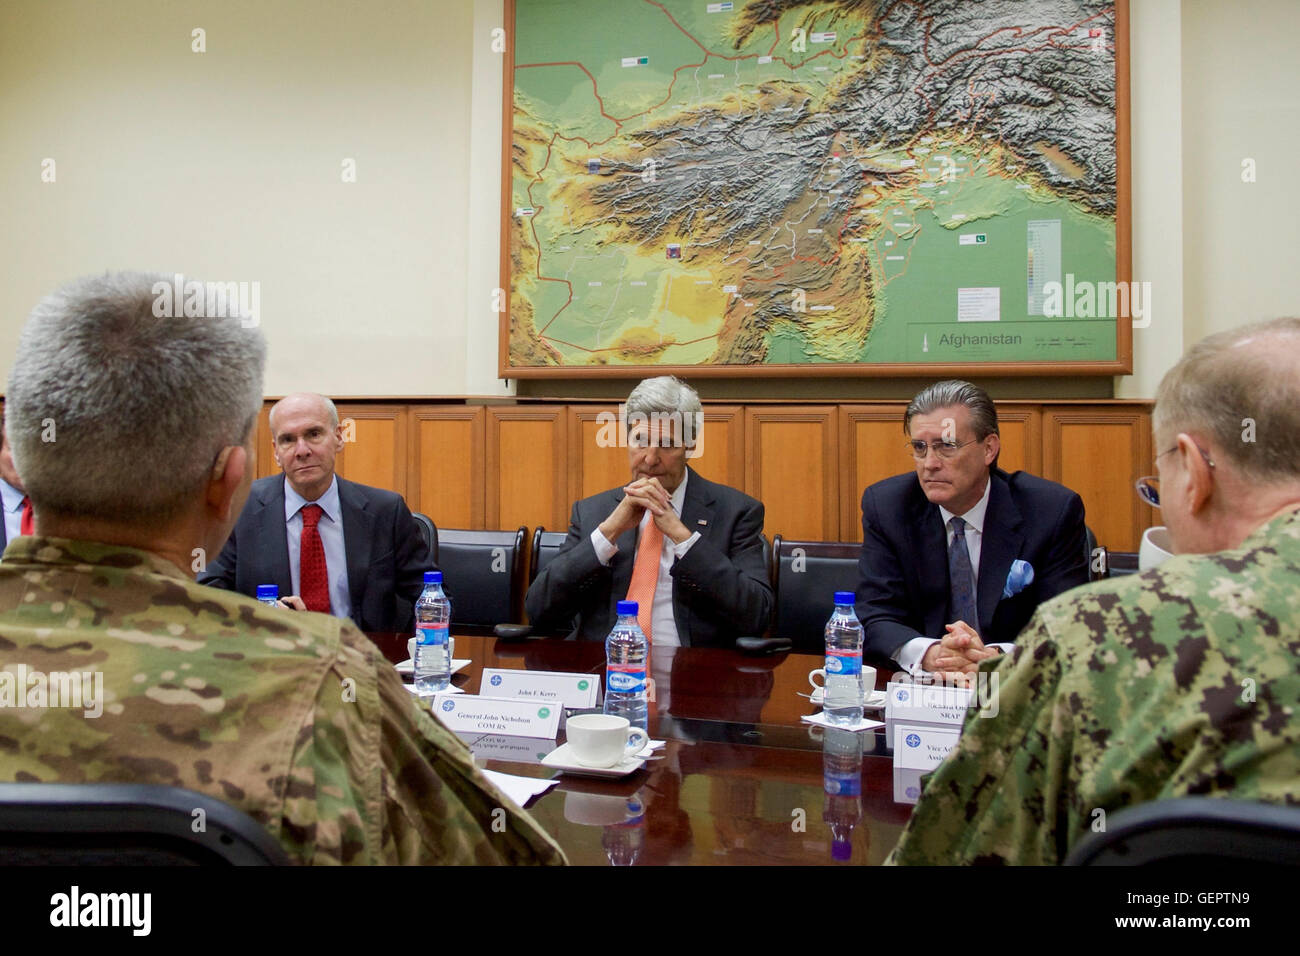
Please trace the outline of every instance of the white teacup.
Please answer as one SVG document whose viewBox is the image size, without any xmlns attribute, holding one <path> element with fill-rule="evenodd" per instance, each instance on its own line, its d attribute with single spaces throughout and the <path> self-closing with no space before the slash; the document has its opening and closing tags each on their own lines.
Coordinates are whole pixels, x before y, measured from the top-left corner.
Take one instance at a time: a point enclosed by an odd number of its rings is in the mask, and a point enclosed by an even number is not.
<svg viewBox="0 0 1300 956">
<path fill-rule="evenodd" d="M 861 669 L 860 685 L 861 689 L 861 697 L 864 703 L 868 700 L 875 691 L 876 675 L 876 668 L 864 664 Z M 820 691 L 825 695 L 824 682 L 827 676 L 824 668 L 818 668 L 808 673 L 808 680 L 815 692 Z M 822 683 L 815 680 L 818 675 L 822 678 Z"/>
<path fill-rule="evenodd" d="M 649 743 L 648 734 L 640 728 L 632 727 L 626 718 L 612 715 L 598 714 L 581 714 L 568 718 L 566 725 L 567 742 L 576 761 L 586 767 L 599 768 L 609 768 L 618 764 L 626 757 L 636 754 Z"/>
<path fill-rule="evenodd" d="M 415 650 L 417 641 L 417 637 L 408 638 L 408 657 L 414 662 Z M 448 635 L 448 656 L 449 660 L 454 659 L 454 636 Z"/>
<path fill-rule="evenodd" d="M 1172 549 L 1173 545 L 1167 527 L 1163 526 L 1155 526 L 1147 529 L 1144 533 L 1140 544 L 1138 561 L 1139 571 L 1144 571 L 1155 567 L 1173 555 Z"/>
</svg>

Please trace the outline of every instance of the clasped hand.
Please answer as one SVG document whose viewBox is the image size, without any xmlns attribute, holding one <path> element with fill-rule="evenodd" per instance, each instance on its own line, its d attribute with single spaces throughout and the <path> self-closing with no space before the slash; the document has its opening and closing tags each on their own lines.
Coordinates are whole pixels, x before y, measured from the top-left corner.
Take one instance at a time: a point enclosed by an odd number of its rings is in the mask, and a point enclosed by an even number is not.
<svg viewBox="0 0 1300 956">
<path fill-rule="evenodd" d="M 681 543 L 690 537 L 690 533 L 672 507 L 670 496 L 655 476 L 635 480 L 623 487 L 624 497 L 600 527 L 601 534 L 612 543 L 623 533 L 636 527 L 640 522 L 645 511 L 649 510 L 657 527 L 675 543 Z"/>
<path fill-rule="evenodd" d="M 977 632 L 962 620 L 945 626 L 948 633 L 937 643 L 930 646 L 923 657 L 921 667 L 957 684 L 969 684 L 971 674 L 975 673 L 980 661 L 1000 655 L 1000 649 L 986 647 Z"/>
</svg>

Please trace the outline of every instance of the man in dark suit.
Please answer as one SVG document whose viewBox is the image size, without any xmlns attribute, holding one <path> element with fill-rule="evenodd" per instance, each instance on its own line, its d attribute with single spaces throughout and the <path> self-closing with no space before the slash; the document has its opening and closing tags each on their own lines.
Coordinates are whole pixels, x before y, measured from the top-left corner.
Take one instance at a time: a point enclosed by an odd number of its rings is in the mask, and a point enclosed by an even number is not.
<svg viewBox="0 0 1300 956">
<path fill-rule="evenodd" d="M 412 631 L 413 606 L 423 587 L 423 572 L 435 568 L 419 527 L 400 495 L 336 477 L 334 459 L 344 444 L 336 407 L 327 397 L 311 394 L 296 394 L 285 397 L 271 409 L 270 420 L 275 456 L 284 473 L 255 481 L 238 522 L 220 554 L 197 579 L 204 584 L 255 596 L 258 584 L 277 584 L 285 607 L 326 612 L 353 620 L 363 632 Z"/>
<path fill-rule="evenodd" d="M 22 481 L 17 472 L 6 433 L 0 425 L 0 504 L 3 508 L 3 520 L 0 524 L 0 552 L 11 541 L 22 535 L 32 534 L 34 530 L 34 514 Z"/>
<path fill-rule="evenodd" d="M 567 625 L 577 617 L 575 633 L 582 640 L 604 640 L 616 621 L 616 602 L 637 599 L 641 626 L 654 645 L 731 647 L 736 637 L 761 634 L 768 626 L 773 599 L 761 541 L 764 511 L 762 503 L 732 488 L 706 480 L 686 465 L 687 453 L 696 447 L 703 413 L 695 390 L 669 375 L 642 381 L 629 397 L 623 414 L 632 480 L 627 485 L 574 503 L 566 544 L 530 586 L 525 603 L 531 621 L 541 629 Z"/>
<path fill-rule="evenodd" d="M 863 541 L 856 609 L 865 631 L 865 653 L 879 664 L 912 672 L 973 673 L 980 660 L 1008 651 L 1040 603 L 1088 580 L 1084 509 L 1079 496 L 1063 486 L 1020 471 L 1010 475 L 995 466 L 1000 446 L 995 405 L 984 390 L 963 381 L 944 381 L 928 387 L 911 401 L 903 422 L 916 463 L 916 473 L 896 476 L 867 487 L 862 498 Z"/>
</svg>

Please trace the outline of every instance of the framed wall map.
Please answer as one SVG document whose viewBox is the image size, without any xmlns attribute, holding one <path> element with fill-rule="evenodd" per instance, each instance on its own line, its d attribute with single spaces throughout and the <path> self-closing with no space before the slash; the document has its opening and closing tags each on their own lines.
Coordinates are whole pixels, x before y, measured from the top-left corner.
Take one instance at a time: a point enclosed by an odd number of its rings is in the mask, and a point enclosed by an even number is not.
<svg viewBox="0 0 1300 956">
<path fill-rule="evenodd" d="M 1131 282 L 1128 164 L 1128 13 L 1126 0 L 814 0 L 507 0 L 500 357 L 502 377 L 688 375 L 1124 374 L 1132 371 L 1131 328 L 1150 319 L 1150 287 Z"/>
</svg>

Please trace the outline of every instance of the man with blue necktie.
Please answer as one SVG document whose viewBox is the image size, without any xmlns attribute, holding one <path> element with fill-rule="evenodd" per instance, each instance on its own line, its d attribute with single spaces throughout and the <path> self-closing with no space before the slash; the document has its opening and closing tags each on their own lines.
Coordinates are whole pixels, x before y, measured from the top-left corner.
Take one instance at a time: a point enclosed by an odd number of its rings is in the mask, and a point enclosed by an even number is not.
<svg viewBox="0 0 1300 956">
<path fill-rule="evenodd" d="M 996 408 L 985 390 L 965 381 L 943 381 L 930 386 L 916 396 L 905 411 L 904 428 L 917 470 L 878 482 L 865 490 L 862 499 L 863 540 L 856 610 L 865 630 L 865 654 L 880 665 L 913 673 L 970 674 L 982 660 L 1008 651 L 1040 602 L 1088 581 L 1083 504 L 1079 496 L 1065 487 L 1021 471 L 1010 475 L 995 466 L 1000 448 Z"/>
<path fill-rule="evenodd" d="M 0 531 L 4 536 L 0 544 L 0 551 L 9 542 L 20 536 L 34 534 L 34 521 L 32 507 L 25 490 L 23 483 L 16 470 L 6 432 L 0 429 L 0 498 L 4 511 L 4 521 Z"/>
</svg>

